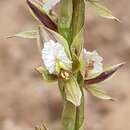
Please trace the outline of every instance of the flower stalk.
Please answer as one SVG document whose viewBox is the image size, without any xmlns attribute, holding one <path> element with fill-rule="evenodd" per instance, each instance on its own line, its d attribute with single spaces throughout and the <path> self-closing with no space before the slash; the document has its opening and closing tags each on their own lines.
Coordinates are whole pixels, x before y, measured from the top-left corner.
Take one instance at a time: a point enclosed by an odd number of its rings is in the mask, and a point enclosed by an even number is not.
<svg viewBox="0 0 130 130">
<path fill-rule="evenodd" d="M 58 23 L 58 30 L 61 35 L 67 40 L 69 45 L 71 44 L 72 40 L 72 32 L 71 27 L 72 21 L 73 7 L 73 0 L 61 0 L 60 15 Z"/>
<path fill-rule="evenodd" d="M 84 25 L 85 15 L 85 4 L 84 0 L 73 0 L 73 11 L 72 26 L 72 32 L 73 36 L 72 34 L 73 38 L 77 35 Z"/>
<path fill-rule="evenodd" d="M 72 43 L 72 41 L 75 37 L 80 31 L 82 28 L 84 24 L 85 5 L 84 0 L 62 0 L 61 3 L 61 8 L 60 12 L 61 12 L 59 23 L 59 29 L 60 34 L 66 38 L 70 46 Z M 63 101 L 64 110 L 63 111 L 62 118 L 64 130 L 79 130 L 83 129 L 84 115 L 84 97 L 82 83 L 78 82 L 78 77 L 80 74 L 81 73 L 76 73 L 76 74 L 72 76 L 74 77 L 78 85 L 79 90 L 81 93 L 80 104 L 77 105 L 79 106 L 76 106 L 65 99 Z M 83 36 L 82 34 L 81 37 L 78 37 L 79 42 L 80 40 Z M 64 86 L 65 87 L 67 87 L 65 83 Z M 65 92 L 62 90 L 60 91 L 63 91 L 62 94 Z M 59 83 L 59 87 L 61 86 Z M 67 86 L 70 87 L 72 86 Z M 73 53 L 72 51 L 71 53 Z"/>
</svg>

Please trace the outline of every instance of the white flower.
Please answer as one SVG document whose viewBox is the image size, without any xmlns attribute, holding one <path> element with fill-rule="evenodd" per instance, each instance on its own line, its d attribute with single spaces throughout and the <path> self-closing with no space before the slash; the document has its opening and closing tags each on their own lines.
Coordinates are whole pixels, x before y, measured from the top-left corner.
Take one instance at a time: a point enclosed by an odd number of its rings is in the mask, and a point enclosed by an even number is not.
<svg viewBox="0 0 130 130">
<path fill-rule="evenodd" d="M 90 73 L 91 71 L 91 74 L 101 72 L 103 71 L 103 64 L 102 63 L 103 59 L 95 50 L 91 52 L 88 51 L 87 52 L 85 48 L 84 51 L 84 55 L 86 62 L 85 60 L 87 68 Z"/>
<path fill-rule="evenodd" d="M 67 56 L 65 52 L 64 48 L 60 43 L 56 42 L 55 42 L 52 40 L 49 41 L 44 43 L 44 47 L 42 51 L 42 58 L 45 66 L 51 75 L 52 74 L 59 73 L 59 72 L 61 68 L 66 70 L 70 70 L 72 66 L 72 61 L 70 61 L 70 60 Z"/>
<path fill-rule="evenodd" d="M 43 8 L 47 11 L 51 10 L 56 4 L 60 2 L 60 0 L 46 0 L 46 1 L 43 6 Z"/>
</svg>

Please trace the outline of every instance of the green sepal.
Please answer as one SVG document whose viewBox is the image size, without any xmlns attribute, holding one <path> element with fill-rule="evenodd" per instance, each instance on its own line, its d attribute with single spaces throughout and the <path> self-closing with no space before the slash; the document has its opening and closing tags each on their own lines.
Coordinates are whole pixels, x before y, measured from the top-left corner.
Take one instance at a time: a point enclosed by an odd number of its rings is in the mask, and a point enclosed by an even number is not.
<svg viewBox="0 0 130 130">
<path fill-rule="evenodd" d="M 106 69 L 102 72 L 101 73 L 97 73 L 91 76 L 92 77 L 86 77 L 88 78 L 84 80 L 85 84 L 87 85 L 96 84 L 101 82 L 107 79 L 113 75 L 118 69 L 122 67 L 125 63 L 121 63 L 110 67 Z"/>
<path fill-rule="evenodd" d="M 30 31 L 26 31 L 20 32 L 14 35 L 6 37 L 8 38 L 19 37 L 23 38 L 36 39 L 37 37 L 37 30 L 28 30 Z"/>
<path fill-rule="evenodd" d="M 76 114 L 76 106 L 74 105 L 70 102 L 66 100 L 67 101 L 64 101 L 63 111 L 62 116 L 62 121 L 63 129 L 66 130 L 75 130 L 75 126 Z"/>
<path fill-rule="evenodd" d="M 72 67 L 72 72 L 75 73 L 79 71 L 80 69 L 80 62 L 77 56 L 75 55 L 77 54 L 72 54 L 72 62 L 73 60 Z"/>
<path fill-rule="evenodd" d="M 97 1 L 93 0 L 87 0 L 90 4 L 96 11 L 96 13 L 100 16 L 104 18 L 111 19 L 113 19 L 119 22 L 120 22 L 120 20 L 114 16 L 113 16 L 111 11 L 102 5 L 96 0 Z"/>
<path fill-rule="evenodd" d="M 63 100 L 63 108 L 62 117 L 62 121 L 63 129 L 66 130 L 74 130 L 75 126 L 76 114 L 76 106 L 71 103 L 70 101 L 66 100 L 66 95 L 65 91 L 66 83 L 65 84 L 64 80 L 59 79 L 58 81 L 59 89 L 61 93 Z"/>
<path fill-rule="evenodd" d="M 84 122 L 84 97 L 82 89 L 83 89 L 82 84 L 82 77 L 80 77 L 78 81 L 78 83 L 81 88 L 80 88 L 82 93 L 81 102 L 80 106 L 77 106 L 77 107 L 69 101 L 67 100 L 66 99 L 66 92 L 65 94 L 66 82 L 63 80 L 58 80 L 59 82 L 59 86 L 61 94 L 63 98 L 63 102 L 64 106 L 62 116 L 62 122 L 64 130 L 82 130 Z"/>
<path fill-rule="evenodd" d="M 82 103 L 81 102 L 82 93 L 78 84 L 75 78 L 75 77 L 72 76 L 69 80 L 65 81 L 65 86 L 64 90 L 65 88 L 66 99 L 76 106 L 78 106 Z"/>
<path fill-rule="evenodd" d="M 37 72 L 38 71 L 42 76 L 43 80 L 47 81 L 48 82 L 54 82 L 58 80 L 58 77 L 57 76 L 53 74 L 49 74 L 48 70 L 46 70 L 46 69 L 42 67 L 37 67 L 39 68 L 35 68 Z"/>
<path fill-rule="evenodd" d="M 110 100 L 114 101 L 115 99 L 108 95 L 106 93 L 95 86 L 86 86 L 86 88 L 85 89 L 92 95 L 100 99 L 106 100 Z"/>
<path fill-rule="evenodd" d="M 76 33 L 78 34 L 74 37 L 71 47 L 72 53 L 74 51 L 77 56 L 79 57 L 81 54 L 82 48 L 83 50 L 84 40 L 84 27 L 82 27 L 82 29 L 78 32 L 80 33 Z"/>
</svg>

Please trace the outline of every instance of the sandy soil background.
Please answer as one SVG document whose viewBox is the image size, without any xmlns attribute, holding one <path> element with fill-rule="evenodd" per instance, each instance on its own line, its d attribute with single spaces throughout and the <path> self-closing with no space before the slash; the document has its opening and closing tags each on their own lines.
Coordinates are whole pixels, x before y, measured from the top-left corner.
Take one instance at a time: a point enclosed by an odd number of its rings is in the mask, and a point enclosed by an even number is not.
<svg viewBox="0 0 130 130">
<path fill-rule="evenodd" d="M 56 86 L 56 84 L 47 84 L 41 80 L 41 77 L 32 69 L 41 63 L 40 57 L 37 49 L 35 40 L 17 39 L 19 38 L 9 39 L 5 39 L 2 37 L 13 34 L 17 32 L 36 28 L 36 21 L 33 20 L 29 13 L 26 5 L 25 0 L 0 0 L 0 130 L 32 130 L 34 126 L 39 124 L 43 122 L 46 123 L 51 130 L 57 130 L 60 128 L 59 123 L 62 108 L 61 99 L 60 95 Z M 85 117 L 86 115 L 86 127 L 90 130 L 130 130 L 130 86 L 129 82 L 130 78 L 130 13 L 130 0 L 103 0 L 104 4 L 113 11 L 113 14 L 119 18 L 123 23 L 118 23 L 114 21 L 104 19 L 97 17 L 91 8 L 88 8 L 86 15 L 86 48 L 91 51 L 96 49 L 104 58 L 104 66 L 106 67 L 124 61 L 128 62 L 111 80 L 103 82 L 100 86 L 104 89 L 111 95 L 119 100 L 116 102 L 109 102 L 101 101 L 86 94 L 87 99 L 86 104 L 87 107 Z"/>
</svg>

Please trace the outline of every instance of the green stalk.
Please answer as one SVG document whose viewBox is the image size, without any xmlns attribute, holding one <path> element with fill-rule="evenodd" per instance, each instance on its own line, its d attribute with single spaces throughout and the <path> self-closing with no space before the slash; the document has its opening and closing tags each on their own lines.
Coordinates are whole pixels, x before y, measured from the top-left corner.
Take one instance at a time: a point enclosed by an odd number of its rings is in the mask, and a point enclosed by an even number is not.
<svg viewBox="0 0 130 130">
<path fill-rule="evenodd" d="M 65 93 L 64 89 L 66 86 L 65 82 L 63 80 L 59 80 L 58 83 L 59 83 L 59 87 L 63 100 L 63 105 L 62 120 L 63 130 L 75 130 L 75 126 L 76 114 L 76 106 L 75 106 L 70 102 L 67 100 L 66 101 Z"/>
<path fill-rule="evenodd" d="M 84 0 L 73 0 L 73 10 L 72 25 L 72 38 L 74 39 L 79 32 L 80 32 L 84 25 L 85 15 L 85 5 Z M 80 106 L 76 108 L 76 117 L 75 126 L 75 130 L 83 130 L 84 128 L 83 129 L 84 123 L 84 101 L 83 86 L 83 82 L 82 78 L 83 79 L 81 75 L 79 73 L 79 77 L 82 79 L 79 81 L 79 85 L 82 92 L 82 97 Z M 80 40 L 81 42 L 80 38 L 81 39 L 85 36 L 81 35 L 81 37 L 79 37 L 79 42 Z M 84 43 L 80 43 L 78 44 L 82 44 Z M 78 78 L 77 79 L 78 81 Z"/>
<path fill-rule="evenodd" d="M 84 0 L 73 0 L 73 11 L 72 26 L 72 33 L 73 39 L 77 34 L 80 30 L 81 30 L 84 25 L 85 15 L 85 5 Z"/>
<path fill-rule="evenodd" d="M 84 95 L 81 100 L 81 105 L 80 106 L 76 108 L 76 115 L 75 126 L 75 130 L 83 130 L 84 128 Z"/>
<path fill-rule="evenodd" d="M 75 130 L 83 130 L 84 128 L 84 99 L 83 86 L 83 81 L 84 83 L 82 75 L 80 73 L 76 75 L 78 75 L 78 78 L 77 78 L 82 94 L 81 103 L 79 107 L 76 107 L 76 117 L 75 126 Z M 80 77 L 80 81 L 79 79 Z"/>
<path fill-rule="evenodd" d="M 61 6 L 60 15 L 58 23 L 58 31 L 68 42 L 69 46 L 71 45 L 72 41 L 77 34 L 79 33 L 82 28 L 84 24 L 85 15 L 84 17 L 85 9 L 85 5 L 84 0 L 61 0 Z M 84 118 L 84 99 L 82 79 L 83 79 L 81 75 L 77 73 L 76 75 L 78 83 L 80 87 L 82 94 L 81 102 L 80 106 L 77 107 L 66 99 L 65 93 L 64 89 L 66 86 L 65 82 L 63 80 L 59 80 L 59 87 L 61 94 L 63 98 L 63 108 L 62 119 L 63 129 L 66 130 L 83 130 Z M 84 36 L 82 36 L 78 38 L 82 38 Z M 79 80 L 79 78 L 80 76 L 81 80 Z M 80 39 L 79 41 L 81 41 Z"/>
<path fill-rule="evenodd" d="M 61 35 L 68 41 L 69 45 L 70 45 L 72 40 L 71 29 L 72 16 L 73 10 L 73 0 L 61 0 L 61 6 L 60 15 L 58 23 L 58 30 Z"/>
<path fill-rule="evenodd" d="M 72 36 L 71 25 L 72 21 L 73 5 L 73 0 L 61 0 L 61 4 L 60 15 L 58 22 L 58 31 L 67 41 L 70 46 L 72 41 Z M 59 87 L 61 94 L 63 98 L 63 104 L 62 121 L 63 129 L 66 130 L 75 130 L 75 126 L 76 114 L 76 106 L 75 106 L 66 99 L 65 93 L 64 89 L 66 86 L 65 82 L 63 80 L 59 80 Z"/>
</svg>

